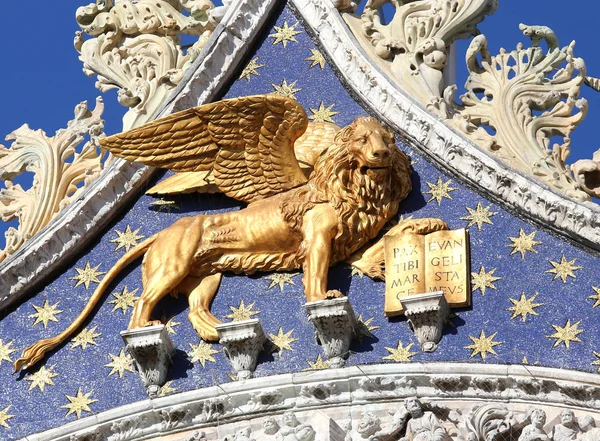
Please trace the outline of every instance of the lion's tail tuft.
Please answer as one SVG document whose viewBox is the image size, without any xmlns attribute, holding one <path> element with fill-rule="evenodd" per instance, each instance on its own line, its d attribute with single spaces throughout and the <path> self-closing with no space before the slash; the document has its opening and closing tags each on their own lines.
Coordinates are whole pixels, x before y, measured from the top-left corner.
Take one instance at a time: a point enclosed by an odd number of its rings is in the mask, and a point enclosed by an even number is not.
<svg viewBox="0 0 600 441">
<path fill-rule="evenodd" d="M 42 359 L 47 352 L 53 349 L 62 343 L 76 330 L 80 327 L 99 302 L 106 288 L 119 273 L 124 268 L 137 258 L 143 255 L 150 246 L 155 241 L 157 234 L 150 237 L 129 251 L 113 266 L 102 280 L 90 298 L 83 310 L 75 320 L 63 332 L 56 336 L 51 338 L 40 340 L 24 350 L 20 358 L 14 362 L 15 374 L 23 368 L 29 368 L 33 366 Z"/>
</svg>

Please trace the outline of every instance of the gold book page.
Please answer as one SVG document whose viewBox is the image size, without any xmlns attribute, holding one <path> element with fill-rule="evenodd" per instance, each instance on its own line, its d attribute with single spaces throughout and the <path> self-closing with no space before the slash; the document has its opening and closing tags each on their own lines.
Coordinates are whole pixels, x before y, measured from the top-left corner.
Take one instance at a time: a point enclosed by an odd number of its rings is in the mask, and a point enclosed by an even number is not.
<svg viewBox="0 0 600 441">
<path fill-rule="evenodd" d="M 400 299 L 407 296 L 426 292 L 425 275 L 425 263 L 424 236 L 415 234 L 406 234 L 399 236 L 388 236 L 384 237 L 385 245 L 386 279 L 385 316 L 391 316 L 403 314 L 403 310 Z"/>
<path fill-rule="evenodd" d="M 466 229 L 438 231 L 425 236 L 425 251 L 427 259 L 425 269 L 427 292 L 443 291 L 449 306 L 470 306 L 469 250 L 469 244 Z"/>
</svg>

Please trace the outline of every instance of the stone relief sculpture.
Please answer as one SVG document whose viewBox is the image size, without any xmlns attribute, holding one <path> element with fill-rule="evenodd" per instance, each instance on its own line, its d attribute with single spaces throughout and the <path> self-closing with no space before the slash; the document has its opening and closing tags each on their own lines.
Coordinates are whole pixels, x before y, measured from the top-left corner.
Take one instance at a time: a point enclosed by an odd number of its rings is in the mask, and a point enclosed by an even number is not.
<svg viewBox="0 0 600 441">
<path fill-rule="evenodd" d="M 15 363 L 16 370 L 35 364 L 49 350 L 60 344 L 81 325 L 106 288 L 123 267 L 144 254 L 143 272 L 144 290 L 132 313 L 129 330 L 155 324 L 150 318 L 154 305 L 173 290 L 188 293 L 191 323 L 202 338 L 212 341 L 219 339 L 215 327 L 220 321 L 210 313 L 209 306 L 219 286 L 223 271 L 246 273 L 303 268 L 305 293 L 308 302 L 343 296 L 338 290 L 327 291 L 327 272 L 330 264 L 345 260 L 368 244 L 397 212 L 401 200 L 407 196 L 411 188 L 409 164 L 405 155 L 395 146 L 393 133 L 373 118 L 361 117 L 335 134 L 333 141 L 326 139 L 312 148 L 320 152 L 312 173 L 306 177 L 294 155 L 294 143 L 308 129 L 307 113 L 295 100 L 274 95 L 260 95 L 221 101 L 180 112 L 125 133 L 104 139 L 101 145 L 119 157 L 177 171 L 198 173 L 200 182 L 208 173 L 212 176 L 209 182 L 227 195 L 251 204 L 243 210 L 210 216 L 201 215 L 181 219 L 165 230 L 147 239 L 124 255 L 106 275 L 77 319 L 57 337 L 42 340 L 29 347 Z M 379 270 L 383 256 L 367 251 L 353 263 L 369 272 L 374 265 Z M 425 219 L 408 222 L 429 231 L 448 227 L 440 220 Z"/>
<path fill-rule="evenodd" d="M 580 433 L 580 429 L 577 422 L 575 418 L 574 412 L 570 409 L 565 409 L 560 413 L 561 420 L 560 424 L 555 425 L 550 436 L 553 441 L 571 441 L 577 438 Z"/>
<path fill-rule="evenodd" d="M 449 122 L 484 148 L 517 169 L 536 177 L 548 185 L 577 200 L 588 200 L 589 196 L 579 186 L 566 163 L 570 150 L 570 135 L 587 114 L 587 101 L 579 96 L 586 74 L 585 62 L 574 55 L 574 42 L 561 49 L 555 35 L 550 28 L 543 26 L 529 26 L 521 24 L 520 28 L 531 40 L 531 47 L 527 48 L 520 44 L 512 51 L 501 50 L 498 55 L 492 56 L 487 49 L 487 40 L 483 34 L 474 38 L 466 54 L 466 62 L 470 75 L 465 85 L 467 92 L 460 97 L 460 105 L 454 102 L 455 85 L 450 87 L 444 93 L 450 116 Z M 543 40 L 548 47 L 547 52 L 539 45 Z M 558 141 L 552 145 L 553 137 L 558 137 Z"/>
<path fill-rule="evenodd" d="M 94 109 L 89 109 L 86 101 L 76 106 L 74 119 L 68 122 L 67 128 L 58 130 L 54 136 L 50 137 L 41 130 L 32 130 L 26 123 L 5 138 L 14 141 L 8 149 L 0 144 L 0 179 L 4 179 L 6 188 L 0 189 L 0 220 L 5 221 L 17 219 L 19 223 L 17 228 L 11 227 L 5 232 L 6 246 L 0 253 L 0 262 L 13 253 L 46 225 L 67 205 L 81 194 L 87 184 L 96 178 L 103 169 L 103 161 L 107 156 L 99 149 L 99 138 L 103 136 L 104 122 L 101 118 L 104 108 L 102 99 L 98 98 Z M 21 185 L 11 183 L 15 178 L 26 172 L 34 173 L 34 177 L 30 188 L 24 189 Z"/>
<path fill-rule="evenodd" d="M 547 433 L 545 432 L 544 427 L 547 417 L 545 411 L 536 407 L 530 407 L 527 412 L 527 417 L 530 422 L 530 424 L 524 427 L 521 434 L 518 439 L 518 441 L 549 441 L 550 439 Z"/>
<path fill-rule="evenodd" d="M 359 19 L 346 14 L 345 19 L 359 40 L 371 46 L 375 56 L 374 60 L 390 72 L 396 83 L 409 94 L 425 106 L 440 99 L 445 86 L 443 76 L 443 70 L 447 63 L 450 45 L 457 39 L 467 38 L 478 33 L 476 25 L 497 9 L 497 0 L 412 0 L 408 1 L 378 0 L 368 0 Z M 380 14 L 385 3 L 390 3 L 396 8 L 392 20 L 384 25 L 380 19 Z"/>
<path fill-rule="evenodd" d="M 77 10 L 76 19 L 82 31 L 77 32 L 74 43 L 84 65 L 83 69 L 87 76 L 98 75 L 96 87 L 103 92 L 116 88 L 120 104 L 130 108 L 124 118 L 123 128 L 126 130 L 148 121 L 173 88 L 179 83 L 186 69 L 191 65 L 206 43 L 222 14 L 223 7 L 215 9 L 210 0 L 155 0 L 121 1 L 116 5 L 114 0 L 98 0 Z M 198 40 L 184 53 L 180 39 L 181 35 L 197 36 Z M 85 39 L 83 33 L 88 34 L 91 38 Z"/>
</svg>

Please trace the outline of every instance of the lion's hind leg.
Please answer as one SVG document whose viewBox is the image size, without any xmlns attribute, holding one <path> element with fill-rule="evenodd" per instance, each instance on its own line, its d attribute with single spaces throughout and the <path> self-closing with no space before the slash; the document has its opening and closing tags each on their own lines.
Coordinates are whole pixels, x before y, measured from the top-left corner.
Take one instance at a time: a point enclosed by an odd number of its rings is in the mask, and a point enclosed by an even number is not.
<svg viewBox="0 0 600 441">
<path fill-rule="evenodd" d="M 201 278 L 188 277 L 181 285 L 185 285 L 185 290 L 190 293 L 188 299 L 190 310 L 188 315 L 190 322 L 201 338 L 207 341 L 218 341 L 218 335 L 215 327 L 222 322 L 213 315 L 210 311 L 210 306 L 218 290 L 222 276 L 221 272 Z"/>
</svg>

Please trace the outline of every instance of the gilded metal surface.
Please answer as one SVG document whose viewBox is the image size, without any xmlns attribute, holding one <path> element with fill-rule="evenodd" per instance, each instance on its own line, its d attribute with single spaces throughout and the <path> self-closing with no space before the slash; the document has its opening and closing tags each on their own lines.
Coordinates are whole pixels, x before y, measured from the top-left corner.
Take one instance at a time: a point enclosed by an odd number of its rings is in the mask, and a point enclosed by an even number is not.
<svg viewBox="0 0 600 441">
<path fill-rule="evenodd" d="M 400 300 L 404 297 L 428 292 L 443 291 L 449 306 L 470 306 L 469 265 L 469 245 L 467 232 L 464 228 L 459 230 L 441 230 L 425 235 L 419 234 L 395 235 L 390 232 L 385 237 L 386 281 L 386 292 L 385 313 L 389 316 L 402 314 L 403 310 Z"/>
<path fill-rule="evenodd" d="M 144 289 L 133 309 L 129 329 L 153 325 L 150 316 L 158 301 L 173 291 L 188 294 L 190 308 L 189 319 L 201 337 L 211 342 L 219 339 L 214 327 L 221 322 L 208 311 L 224 271 L 249 274 L 258 271 L 272 271 L 304 268 L 303 280 L 307 301 L 312 302 L 342 295 L 339 291 L 327 290 L 327 273 L 330 265 L 348 258 L 375 237 L 390 218 L 396 214 L 401 200 L 406 197 L 411 188 L 409 165 L 406 156 L 396 148 L 392 132 L 372 118 L 361 117 L 335 134 L 333 144 L 313 145 L 312 149 L 323 153 L 315 157 L 314 170 L 307 179 L 294 154 L 294 142 L 307 130 L 308 118 L 302 106 L 292 99 L 273 95 L 258 95 L 222 101 L 184 111 L 103 140 L 103 147 L 119 157 L 181 172 L 197 172 L 211 174 L 213 184 L 223 193 L 250 204 L 244 209 L 225 213 L 182 218 L 163 231 L 148 238 L 127 252 L 103 278 L 82 313 L 57 337 L 41 340 L 29 347 L 15 363 L 16 370 L 36 363 L 48 351 L 62 342 L 81 325 L 102 296 L 105 289 L 125 266 L 145 254 L 142 268 Z M 379 244 L 374 252 L 362 254 L 381 263 L 383 258 Z"/>
</svg>

